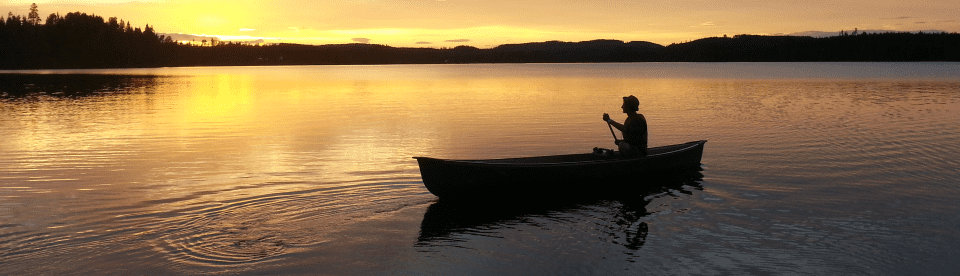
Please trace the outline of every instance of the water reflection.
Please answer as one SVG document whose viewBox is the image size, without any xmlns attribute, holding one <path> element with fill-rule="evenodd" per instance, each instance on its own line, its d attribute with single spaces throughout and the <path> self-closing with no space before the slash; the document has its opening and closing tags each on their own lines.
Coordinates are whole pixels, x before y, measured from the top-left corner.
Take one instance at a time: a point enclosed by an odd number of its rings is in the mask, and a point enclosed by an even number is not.
<svg viewBox="0 0 960 276">
<path fill-rule="evenodd" d="M 661 196 L 675 192 L 691 195 L 691 190 L 704 190 L 700 183 L 703 178 L 702 169 L 698 168 L 672 175 L 644 181 L 641 185 L 629 190 L 620 190 L 583 197 L 569 195 L 561 197 L 541 198 L 526 197 L 522 198 L 492 199 L 486 202 L 478 200 L 439 200 L 428 207 L 421 223 L 420 232 L 415 245 L 420 251 L 429 252 L 443 251 L 445 247 L 478 246 L 470 240 L 480 237 L 502 239 L 510 234 L 505 233 L 532 226 L 537 231 L 565 231 L 558 224 L 575 223 L 583 227 L 574 229 L 582 233 L 553 233 L 549 235 L 573 235 L 584 234 L 588 236 L 595 236 L 606 243 L 622 245 L 627 251 L 628 255 L 641 248 L 646 240 L 649 226 L 643 219 L 654 213 L 646 208 L 652 200 Z"/>
<path fill-rule="evenodd" d="M 0 74 L 0 99 L 5 100 L 20 98 L 37 99 L 42 97 L 61 98 L 76 98 L 111 95 L 138 92 L 152 92 L 159 83 L 158 79 L 166 77 L 151 75 L 110 75 L 88 74 L 62 75 L 58 74 Z"/>
<path fill-rule="evenodd" d="M 862 76 L 873 67 L 886 67 L 897 74 L 924 65 L 851 63 L 849 75 L 829 70 L 833 65 L 805 64 L 575 64 L 169 68 L 72 71 L 61 75 L 0 75 L 0 264 L 6 274 L 143 274 L 144 268 L 170 272 L 152 274 L 253 273 L 266 266 L 286 267 L 324 257 L 326 271 L 303 274 L 346 274 L 343 268 L 370 267 L 366 274 L 496 274 L 496 267 L 524 264 L 532 274 L 617 274 L 627 268 L 657 274 L 738 274 L 749 271 L 809 273 L 811 267 L 826 267 L 826 272 L 881 271 L 904 266 L 873 260 L 891 260 L 930 264 L 913 253 L 951 254 L 957 235 L 934 229 L 956 229 L 958 188 L 960 99 L 958 73 L 933 78 Z M 702 160 L 709 173 L 700 192 L 700 179 L 607 197 L 539 202 L 493 200 L 469 205 L 439 201 L 423 187 L 414 156 L 477 159 L 577 153 L 612 145 L 609 130 L 596 115 L 617 111 L 622 95 L 638 95 L 649 121 L 651 146 L 705 139 L 712 141 Z M 878 225 L 892 229 L 871 237 L 870 227 Z M 953 62 L 938 72 L 957 72 L 960 67 Z"/>
</svg>

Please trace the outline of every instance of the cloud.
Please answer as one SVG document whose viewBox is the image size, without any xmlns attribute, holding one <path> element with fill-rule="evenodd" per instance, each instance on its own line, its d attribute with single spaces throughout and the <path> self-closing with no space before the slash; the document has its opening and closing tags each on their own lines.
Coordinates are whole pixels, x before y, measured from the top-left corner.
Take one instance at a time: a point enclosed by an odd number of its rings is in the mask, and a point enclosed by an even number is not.
<svg viewBox="0 0 960 276">
<path fill-rule="evenodd" d="M 186 41 L 188 42 L 193 40 L 197 41 L 208 40 L 217 36 L 197 35 L 190 34 L 168 33 L 157 33 L 160 35 L 164 35 L 172 38 L 173 40 L 178 41 Z"/>
<path fill-rule="evenodd" d="M 372 39 L 364 38 L 352 38 L 351 40 L 355 42 L 362 43 L 370 43 L 368 42 Z"/>
<path fill-rule="evenodd" d="M 472 40 L 468 39 L 455 39 L 453 40 L 446 40 L 443 42 L 453 42 L 457 43 L 464 42 L 468 42 Z"/>
<path fill-rule="evenodd" d="M 432 44 L 432 42 L 420 41 L 421 42 L 417 42 L 414 44 Z"/>
<path fill-rule="evenodd" d="M 944 20 L 940 21 L 937 21 L 937 23 L 944 23 L 955 22 L 958 20 Z"/>
<path fill-rule="evenodd" d="M 917 24 L 925 24 L 928 22 L 923 21 L 920 21 L 916 22 L 913 23 Z"/>
<path fill-rule="evenodd" d="M 692 28 L 714 28 L 719 27 L 715 22 L 709 21 L 711 22 L 704 22 L 697 25 L 692 25 L 688 27 Z"/>
<path fill-rule="evenodd" d="M 801 36 L 820 37 L 825 37 L 838 36 L 839 32 L 835 32 L 815 31 L 804 31 L 806 32 L 801 32 L 789 33 L 785 35 L 796 36 Z"/>
<path fill-rule="evenodd" d="M 895 19 L 900 20 L 913 18 L 914 17 L 906 16 L 902 16 L 898 17 L 886 18 L 881 18 L 882 20 L 891 19 Z"/>
</svg>

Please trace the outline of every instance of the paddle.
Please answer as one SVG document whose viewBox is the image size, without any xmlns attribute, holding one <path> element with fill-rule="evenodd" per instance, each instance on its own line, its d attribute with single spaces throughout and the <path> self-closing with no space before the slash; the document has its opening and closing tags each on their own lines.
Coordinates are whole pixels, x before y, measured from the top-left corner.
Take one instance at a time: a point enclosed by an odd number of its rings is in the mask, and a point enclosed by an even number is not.
<svg viewBox="0 0 960 276">
<path fill-rule="evenodd" d="M 619 145 L 618 144 L 617 142 L 618 140 L 616 136 L 615 133 L 612 128 L 612 124 L 608 122 L 608 126 L 615 141 L 615 144 Z"/>
</svg>

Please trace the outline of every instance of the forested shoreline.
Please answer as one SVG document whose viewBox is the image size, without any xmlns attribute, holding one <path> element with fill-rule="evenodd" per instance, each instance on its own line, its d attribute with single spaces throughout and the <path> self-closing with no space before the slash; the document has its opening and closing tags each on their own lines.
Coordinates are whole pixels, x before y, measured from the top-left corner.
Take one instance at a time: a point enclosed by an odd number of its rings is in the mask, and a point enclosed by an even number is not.
<svg viewBox="0 0 960 276">
<path fill-rule="evenodd" d="M 579 42 L 546 42 L 502 45 L 489 49 L 461 46 L 450 48 L 407 48 L 370 44 L 308 45 L 292 44 L 256 45 L 232 42 L 214 41 L 200 45 L 179 42 L 158 33 L 148 24 L 142 29 L 122 20 L 76 12 L 64 15 L 50 14 L 43 23 L 35 13 L 25 17 L 10 14 L 0 22 L 0 69 L 115 68 L 199 66 L 292 65 L 401 64 L 478 63 L 572 63 L 595 62 L 807 62 L 830 61 L 960 61 L 960 33 L 844 33 L 831 37 L 737 35 L 732 37 L 713 37 L 665 46 L 639 41 L 598 40 Z"/>
</svg>

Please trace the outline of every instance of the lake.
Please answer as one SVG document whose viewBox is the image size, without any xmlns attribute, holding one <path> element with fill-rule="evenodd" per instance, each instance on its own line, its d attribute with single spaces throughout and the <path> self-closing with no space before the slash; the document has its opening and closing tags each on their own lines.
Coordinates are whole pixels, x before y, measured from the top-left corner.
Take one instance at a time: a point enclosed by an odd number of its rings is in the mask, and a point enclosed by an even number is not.
<svg viewBox="0 0 960 276">
<path fill-rule="evenodd" d="M 147 69 L 0 71 L 0 264 L 5 274 L 402 274 L 427 275 L 845 274 L 957 274 L 960 270 L 960 136 L 960 63 L 617 63 L 158 68 Z M 440 201 L 424 188 L 414 156 L 460 159 L 501 158 L 590 152 L 594 147 L 615 148 L 603 112 L 622 123 L 621 96 L 636 95 L 649 125 L 651 147 L 707 139 L 701 170 L 673 181 L 641 182 L 654 187 L 648 192 L 579 200 L 497 200 L 473 204 Z"/>
</svg>

